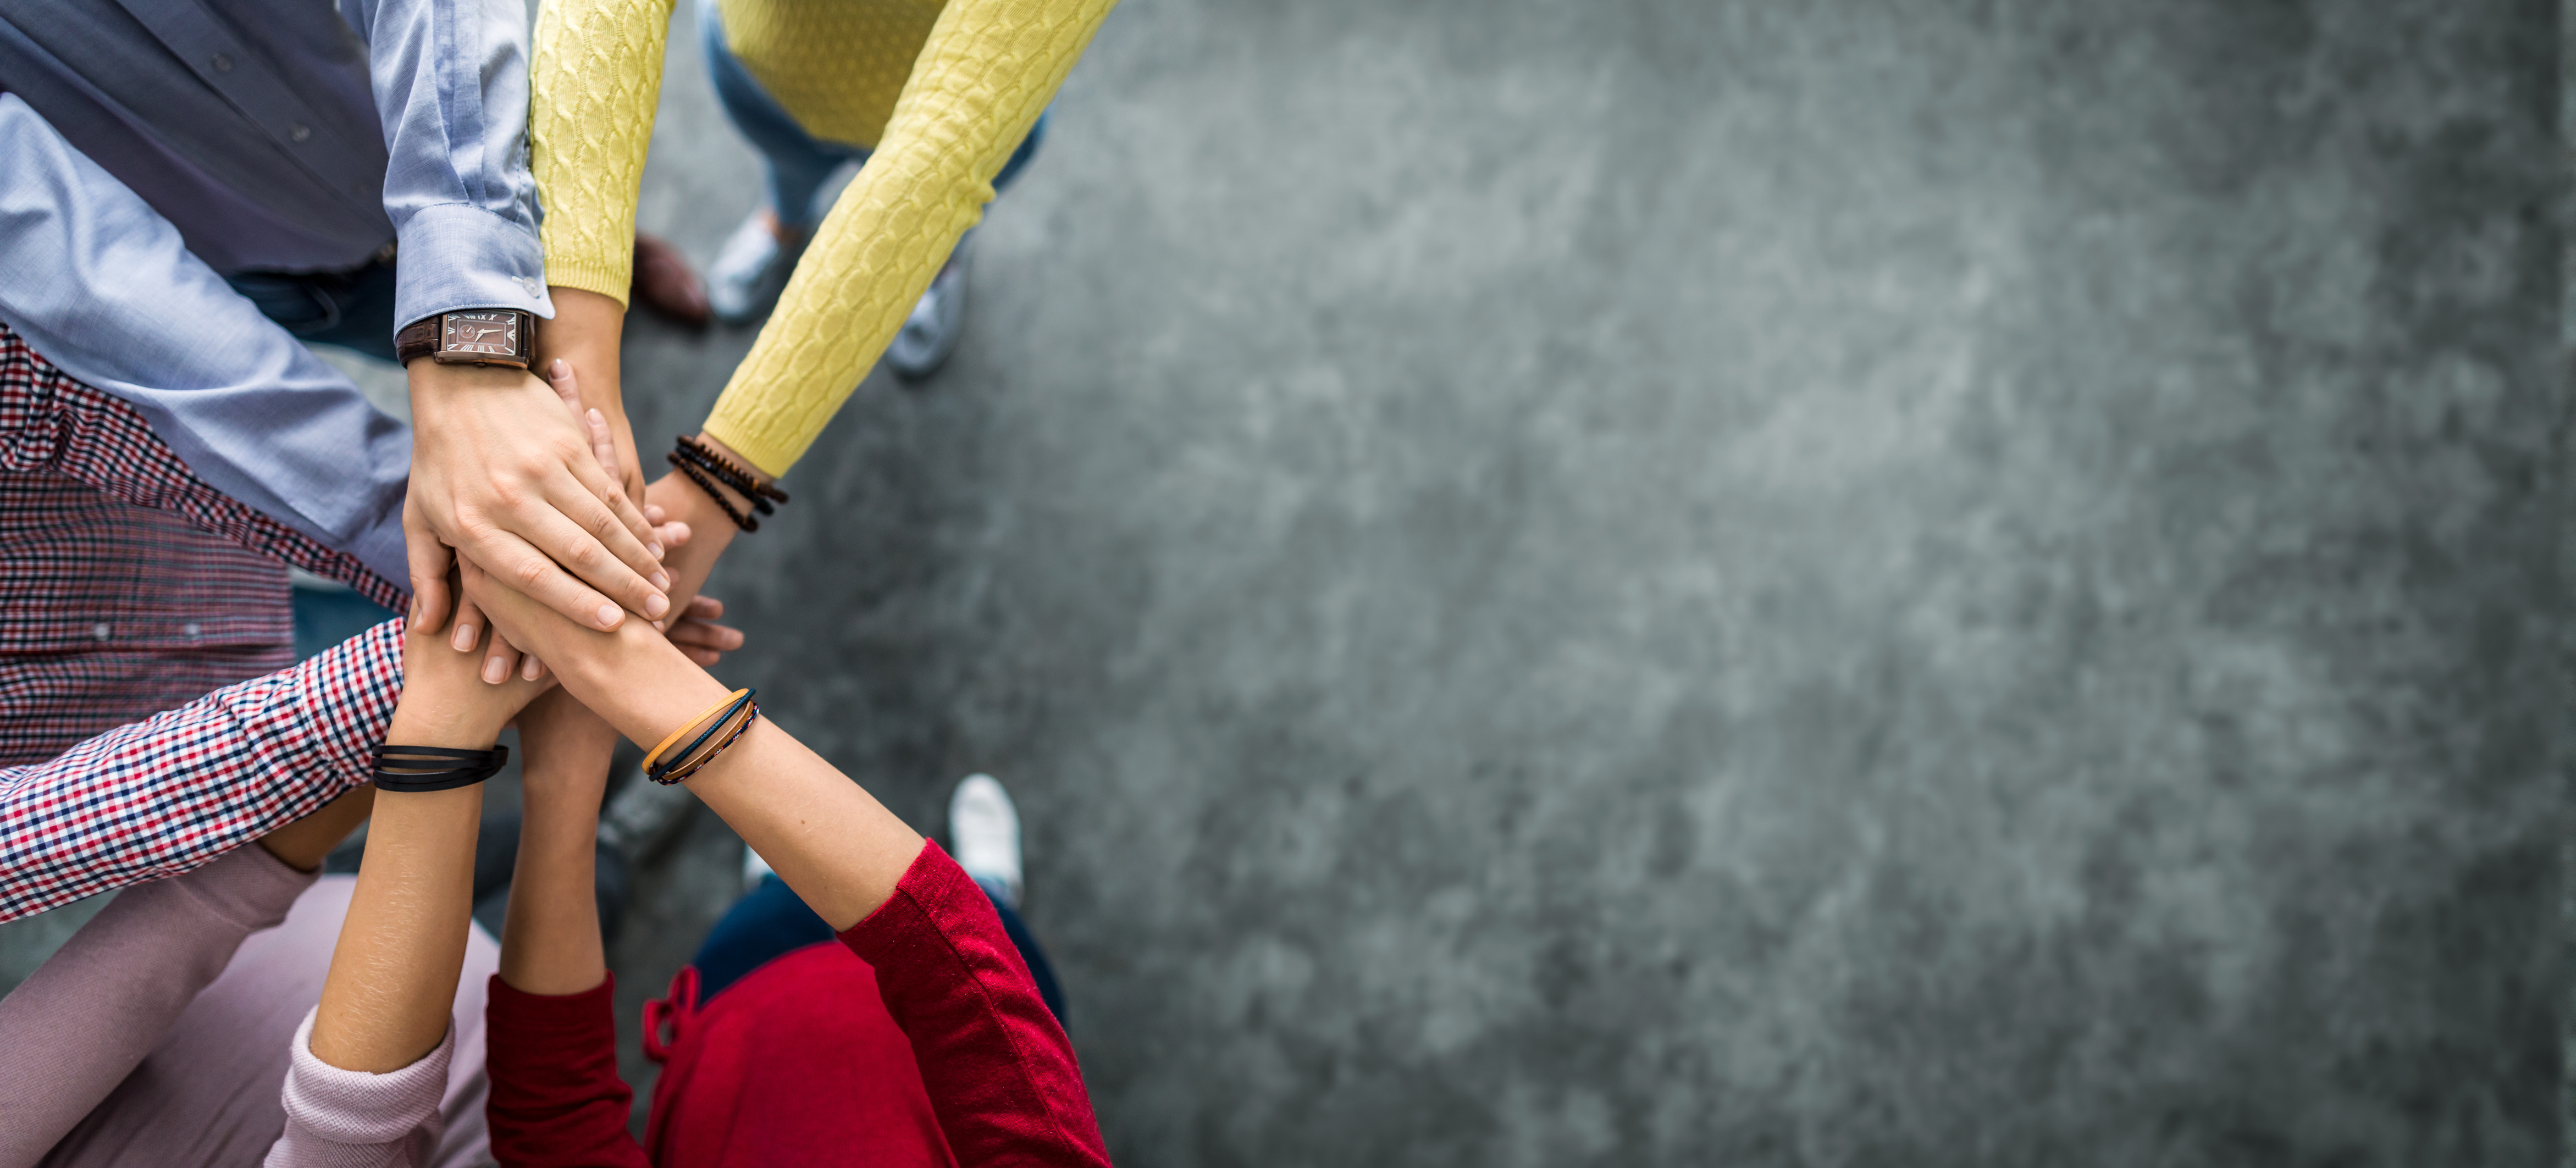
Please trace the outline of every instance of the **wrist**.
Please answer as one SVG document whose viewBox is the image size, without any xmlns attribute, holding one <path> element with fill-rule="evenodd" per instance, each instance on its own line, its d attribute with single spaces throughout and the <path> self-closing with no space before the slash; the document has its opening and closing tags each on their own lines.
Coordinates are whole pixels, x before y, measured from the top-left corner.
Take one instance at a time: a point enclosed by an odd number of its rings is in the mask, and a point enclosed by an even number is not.
<svg viewBox="0 0 2576 1168">
<path fill-rule="evenodd" d="M 414 320 L 398 329 L 395 336 L 395 360 L 407 366 L 423 359 L 472 366 L 502 366 L 527 371 L 533 363 L 535 326 L 539 318 L 524 308 L 509 307 L 451 308 Z"/>
<path fill-rule="evenodd" d="M 649 747 L 685 719 L 699 713 L 731 691 L 686 658 L 666 637 L 642 622 L 628 622 L 615 632 L 595 635 L 609 639 L 602 652 L 584 654 L 577 660 L 558 663 L 549 658 L 549 668 L 559 668 L 565 686 L 628 740 Z"/>
<path fill-rule="evenodd" d="M 521 391 L 530 376 L 526 371 L 504 366 L 480 366 L 460 364 L 444 364 L 425 358 L 416 358 L 405 365 L 414 418 L 436 417 L 442 409 L 463 396 L 482 392 Z"/>
<path fill-rule="evenodd" d="M 487 703 L 473 699 L 479 695 L 446 693 L 453 686 L 434 683 L 408 687 L 398 702 L 386 736 L 391 744 L 475 750 L 490 749 L 508 718 L 490 709 Z"/>
<path fill-rule="evenodd" d="M 674 467 L 662 464 L 663 474 L 647 487 L 648 500 L 663 507 L 668 519 L 686 522 L 691 532 L 689 542 L 671 552 L 665 561 L 674 578 L 673 601 L 676 606 L 695 594 L 732 540 L 742 532 L 708 493 Z"/>
<path fill-rule="evenodd" d="M 679 438 L 673 451 L 664 461 L 671 466 L 676 477 L 696 488 L 698 499 L 713 506 L 714 514 L 727 520 L 727 525 L 741 531 L 757 530 L 757 521 L 745 525 L 734 520 L 773 513 L 775 502 L 785 502 L 786 494 L 775 489 L 775 477 L 765 474 L 727 444 L 702 430 L 697 436 Z"/>
</svg>

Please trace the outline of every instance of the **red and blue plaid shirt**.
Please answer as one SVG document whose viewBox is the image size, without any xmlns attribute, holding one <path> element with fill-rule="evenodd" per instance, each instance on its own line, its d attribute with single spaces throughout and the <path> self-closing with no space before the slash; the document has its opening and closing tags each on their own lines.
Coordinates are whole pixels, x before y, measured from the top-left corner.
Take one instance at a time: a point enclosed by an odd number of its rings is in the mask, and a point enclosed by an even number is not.
<svg viewBox="0 0 2576 1168">
<path fill-rule="evenodd" d="M 210 487 L 164 444 L 132 405 L 65 375 L 0 324 L 0 765 L 0 782 L 0 920 L 14 919 L 112 888 L 186 871 L 307 813 L 368 777 L 367 748 L 382 738 L 401 686 L 398 620 L 294 667 L 286 563 L 348 583 L 371 601 L 400 610 L 407 594 L 357 561 Z"/>
</svg>

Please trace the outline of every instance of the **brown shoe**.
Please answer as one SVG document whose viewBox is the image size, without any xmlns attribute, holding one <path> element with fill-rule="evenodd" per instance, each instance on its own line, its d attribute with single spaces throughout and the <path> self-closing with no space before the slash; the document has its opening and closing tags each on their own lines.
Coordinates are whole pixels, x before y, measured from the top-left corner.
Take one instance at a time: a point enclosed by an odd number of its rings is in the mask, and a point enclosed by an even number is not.
<svg viewBox="0 0 2576 1168">
<path fill-rule="evenodd" d="M 704 287 L 683 256 L 671 244 L 639 231 L 636 235 L 630 303 L 639 303 L 666 319 L 691 328 L 704 328 L 712 317 Z"/>
</svg>

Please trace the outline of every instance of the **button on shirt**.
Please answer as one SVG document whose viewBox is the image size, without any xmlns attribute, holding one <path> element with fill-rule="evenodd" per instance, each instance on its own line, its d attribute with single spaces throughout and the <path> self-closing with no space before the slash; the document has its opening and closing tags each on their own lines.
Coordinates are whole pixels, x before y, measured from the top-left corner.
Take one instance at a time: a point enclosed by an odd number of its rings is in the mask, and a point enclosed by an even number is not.
<svg viewBox="0 0 2576 1168">
<path fill-rule="evenodd" d="M 91 735 L 174 708 L 214 689 L 282 668 L 293 661 L 288 563 L 342 581 L 376 604 L 402 603 L 392 582 L 202 481 L 161 442 L 132 403 L 74 380 L 30 350 L 5 324 L 0 324 L 0 754 L 0 766 L 49 759 Z"/>
<path fill-rule="evenodd" d="M 351 270 L 398 241 L 397 322 L 458 308 L 509 307 L 551 317 L 536 234 L 535 186 L 526 168 L 526 11 L 521 0 L 343 0 L 334 6 L 253 0 L 0 0 L 0 276 L 0 316 L 44 356 L 81 380 L 136 403 L 161 437 L 210 483 L 397 581 L 404 578 L 399 513 L 409 466 L 409 433 L 225 284 L 218 272 Z"/>
</svg>

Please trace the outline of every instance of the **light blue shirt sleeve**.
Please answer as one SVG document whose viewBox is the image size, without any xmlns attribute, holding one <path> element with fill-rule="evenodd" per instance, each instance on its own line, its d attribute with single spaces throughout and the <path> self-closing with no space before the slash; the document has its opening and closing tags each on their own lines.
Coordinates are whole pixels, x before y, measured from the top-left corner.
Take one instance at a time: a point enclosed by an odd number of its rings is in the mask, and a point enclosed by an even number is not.
<svg viewBox="0 0 2576 1168">
<path fill-rule="evenodd" d="M 43 356 L 76 378 L 135 404 L 158 435 L 207 483 L 399 582 L 408 580 L 401 522 L 411 449 L 409 428 L 372 407 L 353 384 L 270 320 L 186 249 L 176 229 L 135 194 L 75 149 L 16 95 L 0 95 L 0 316 Z"/>
<path fill-rule="evenodd" d="M 340 0 L 340 13 L 368 44 L 370 74 L 389 156 L 383 204 L 399 238 L 395 328 L 436 313 L 461 308 L 518 308 L 552 318 L 537 230 L 540 211 L 527 157 L 529 27 L 523 0 Z"/>
</svg>

